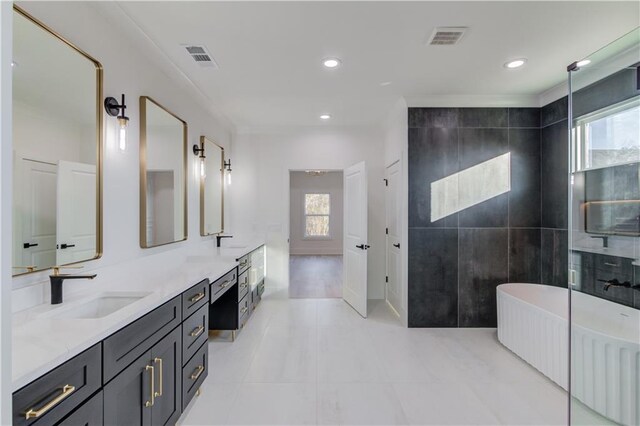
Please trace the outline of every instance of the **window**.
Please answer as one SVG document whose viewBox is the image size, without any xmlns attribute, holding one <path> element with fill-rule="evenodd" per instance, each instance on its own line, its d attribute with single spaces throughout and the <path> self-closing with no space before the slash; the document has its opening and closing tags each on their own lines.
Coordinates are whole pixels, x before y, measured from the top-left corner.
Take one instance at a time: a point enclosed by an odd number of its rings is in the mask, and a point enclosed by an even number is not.
<svg viewBox="0 0 640 426">
<path fill-rule="evenodd" d="M 305 229 L 304 234 L 305 238 L 328 238 L 330 235 L 330 194 L 312 193 L 306 193 L 304 199 Z"/>
<path fill-rule="evenodd" d="M 573 130 L 573 139 L 575 143 L 574 171 L 600 168 L 640 161 L 640 99 L 635 98 L 587 115 L 576 120 L 576 124 Z"/>
</svg>

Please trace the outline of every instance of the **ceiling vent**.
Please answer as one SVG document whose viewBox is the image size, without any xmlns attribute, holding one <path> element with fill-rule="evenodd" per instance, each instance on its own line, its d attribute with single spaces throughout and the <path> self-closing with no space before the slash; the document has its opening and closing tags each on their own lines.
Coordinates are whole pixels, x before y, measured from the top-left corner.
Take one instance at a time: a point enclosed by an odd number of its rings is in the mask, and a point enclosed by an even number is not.
<svg viewBox="0 0 640 426">
<path fill-rule="evenodd" d="M 218 66 L 213 57 L 208 51 L 206 47 L 202 45 L 193 45 L 184 45 L 183 46 L 191 57 L 199 66 L 203 67 L 218 68 Z"/>
<path fill-rule="evenodd" d="M 432 45 L 445 46 L 458 44 L 467 29 L 467 27 L 437 27 L 428 39 L 427 44 Z"/>
</svg>

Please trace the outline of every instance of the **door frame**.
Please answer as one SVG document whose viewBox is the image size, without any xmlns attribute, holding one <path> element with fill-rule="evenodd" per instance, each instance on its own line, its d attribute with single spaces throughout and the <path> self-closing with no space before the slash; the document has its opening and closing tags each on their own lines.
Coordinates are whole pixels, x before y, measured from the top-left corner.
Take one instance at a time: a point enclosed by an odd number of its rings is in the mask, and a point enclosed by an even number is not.
<svg viewBox="0 0 640 426">
<path fill-rule="evenodd" d="M 389 175 L 388 172 L 390 168 L 397 164 L 399 168 L 399 180 L 398 184 L 402 186 L 402 163 L 400 160 L 396 160 L 385 167 L 384 174 L 385 178 L 385 224 L 388 230 L 389 223 L 387 215 L 388 209 L 388 193 L 389 189 L 388 182 Z M 403 310 L 401 305 L 400 311 L 389 302 L 388 292 L 389 284 L 386 280 L 384 290 L 384 300 L 391 310 L 401 319 Z M 387 231 L 385 234 L 385 275 L 389 278 L 389 235 Z M 402 254 L 402 241 L 400 241 L 400 262 L 399 266 L 401 270 L 400 277 L 400 283 L 398 283 L 404 295 L 404 288 L 402 284 L 402 261 L 404 257 Z M 402 208 L 398 218 L 400 233 L 400 240 L 402 240 L 402 231 L 403 227 L 402 214 Z"/>
</svg>

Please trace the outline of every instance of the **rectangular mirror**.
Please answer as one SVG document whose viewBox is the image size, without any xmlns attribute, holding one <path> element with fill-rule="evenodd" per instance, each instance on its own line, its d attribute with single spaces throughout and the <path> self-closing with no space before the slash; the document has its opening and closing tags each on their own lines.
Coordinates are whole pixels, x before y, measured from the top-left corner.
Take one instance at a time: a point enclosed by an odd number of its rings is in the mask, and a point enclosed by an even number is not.
<svg viewBox="0 0 640 426">
<path fill-rule="evenodd" d="M 141 96 L 140 101 L 140 243 L 142 249 L 187 240 L 187 181 L 186 177 L 187 171 L 186 153 L 187 141 L 187 123 L 166 109 L 149 97 Z"/>
<path fill-rule="evenodd" d="M 100 63 L 18 8 L 14 6 L 13 27 L 13 198 L 13 275 L 47 269 L 56 265 L 65 265 L 98 258 L 102 252 L 101 222 L 102 70 Z"/>
<path fill-rule="evenodd" d="M 222 233 L 224 229 L 223 201 L 224 187 L 224 149 L 202 135 L 200 141 L 200 219 L 200 227 L 202 236 L 218 234 Z"/>
</svg>

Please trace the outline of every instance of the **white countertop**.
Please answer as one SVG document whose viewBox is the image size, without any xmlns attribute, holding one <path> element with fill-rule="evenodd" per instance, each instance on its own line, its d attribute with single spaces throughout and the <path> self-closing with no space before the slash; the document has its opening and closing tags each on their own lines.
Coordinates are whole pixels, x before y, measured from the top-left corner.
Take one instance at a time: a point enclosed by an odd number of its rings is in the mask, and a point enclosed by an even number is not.
<svg viewBox="0 0 640 426">
<path fill-rule="evenodd" d="M 12 390 L 17 390 L 112 334 L 193 286 L 205 278 L 214 281 L 238 265 L 236 259 L 251 252 L 265 243 L 256 241 L 241 246 L 231 244 L 227 247 L 205 251 L 199 251 L 197 255 L 189 256 L 177 266 L 170 266 L 162 270 L 155 270 L 118 279 L 109 280 L 92 286 L 84 291 L 77 291 L 65 296 L 63 304 L 58 305 L 42 304 L 13 315 L 12 364 Z M 144 297 L 107 316 L 96 319 L 62 319 L 48 317 L 56 310 L 66 310 L 104 294 L 118 294 L 118 292 L 138 293 Z"/>
</svg>

